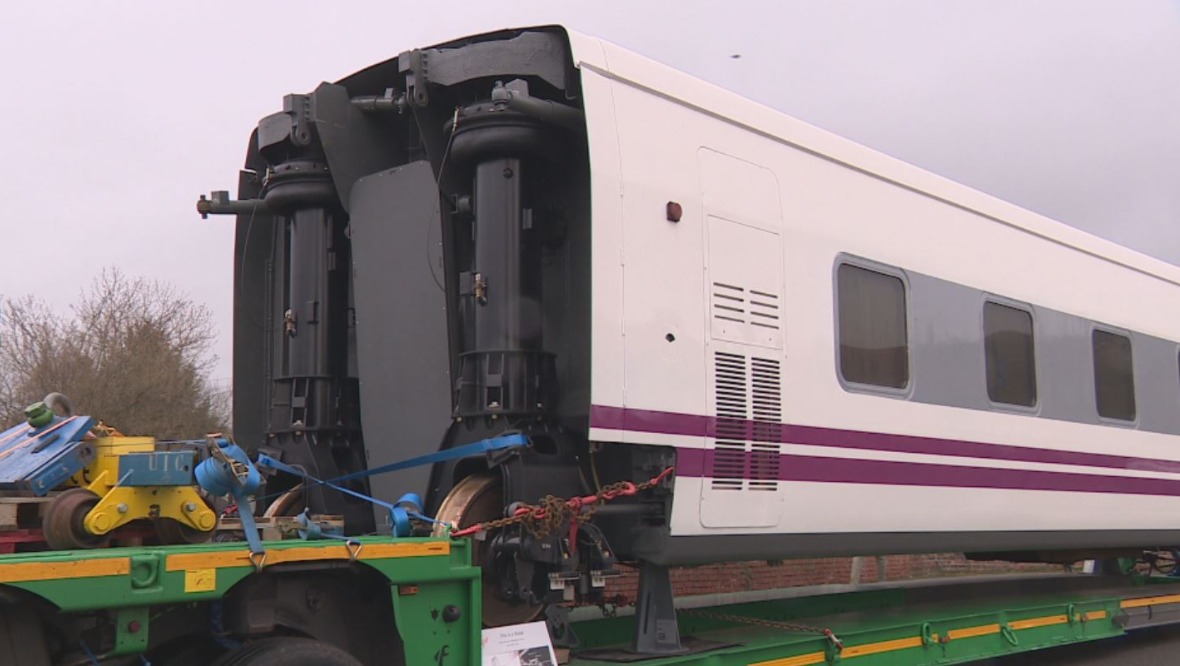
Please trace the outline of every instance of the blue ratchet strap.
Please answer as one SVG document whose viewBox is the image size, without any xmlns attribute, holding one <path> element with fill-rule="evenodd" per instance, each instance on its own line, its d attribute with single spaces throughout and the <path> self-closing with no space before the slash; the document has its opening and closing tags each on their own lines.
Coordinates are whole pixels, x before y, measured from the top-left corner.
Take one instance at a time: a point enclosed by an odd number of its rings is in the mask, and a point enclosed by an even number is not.
<svg viewBox="0 0 1180 666">
<path fill-rule="evenodd" d="M 392 504 L 328 481 L 321 480 L 307 474 L 304 470 L 294 467 L 263 454 L 258 457 L 258 465 L 297 476 L 314 485 L 323 485 L 386 509 L 389 513 L 394 536 L 400 537 L 409 536 L 412 530 L 411 518 L 433 523 L 437 521 L 420 513 L 421 500 L 414 494 L 403 495 L 397 502 Z M 335 538 L 329 534 L 316 534 L 316 530 L 308 529 L 307 534 Z M 338 537 L 347 541 L 347 537 Z"/>
<path fill-rule="evenodd" d="M 208 492 L 219 497 L 230 496 L 234 500 L 252 556 L 265 554 L 251 509 L 249 497 L 255 495 L 261 483 L 261 475 L 244 450 L 222 437 L 210 443 L 210 457 L 198 464 L 194 470 L 194 476 L 199 486 Z"/>
<path fill-rule="evenodd" d="M 434 523 L 438 521 L 421 513 L 421 499 L 414 493 L 404 495 L 395 503 L 389 503 L 339 485 L 347 481 L 412 467 L 463 458 L 474 454 L 519 447 L 528 446 L 528 439 L 520 433 L 482 440 L 478 442 L 393 463 L 328 480 L 321 480 L 309 475 L 303 470 L 289 465 L 264 454 L 258 455 L 257 464 L 299 477 L 315 485 L 325 485 L 346 494 L 369 502 L 389 511 L 392 534 L 397 537 L 409 536 L 412 530 L 411 519 Z"/>
<path fill-rule="evenodd" d="M 297 531 L 301 539 L 306 540 L 315 540 L 327 538 L 342 539 L 348 539 L 344 535 L 334 531 L 325 531 L 322 525 L 312 520 L 310 516 L 309 512 L 306 508 L 304 511 L 296 516 L 296 521 L 299 526 Z"/>
<path fill-rule="evenodd" d="M 420 498 L 415 494 L 410 493 L 405 495 L 392 506 L 380 501 L 376 501 L 371 498 L 366 499 L 389 510 L 392 536 L 403 537 L 412 535 L 413 526 L 411 522 L 411 518 L 430 523 L 436 523 L 440 522 L 420 513 Z M 311 518 L 309 511 L 305 510 L 296 517 L 298 536 L 304 540 L 335 539 L 348 541 L 352 539 L 335 529 L 325 527 Z"/>
<path fill-rule="evenodd" d="M 525 435 L 517 433 L 490 438 L 473 443 L 417 457 L 346 475 L 329 480 L 332 483 L 340 483 L 383 473 L 462 458 L 472 455 L 512 448 L 529 446 L 529 440 Z"/>
</svg>

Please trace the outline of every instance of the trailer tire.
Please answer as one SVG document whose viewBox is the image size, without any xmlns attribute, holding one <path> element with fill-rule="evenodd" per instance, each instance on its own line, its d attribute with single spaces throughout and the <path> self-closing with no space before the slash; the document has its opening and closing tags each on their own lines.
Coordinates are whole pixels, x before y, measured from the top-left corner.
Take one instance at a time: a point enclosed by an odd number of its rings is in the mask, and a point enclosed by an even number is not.
<svg viewBox="0 0 1180 666">
<path fill-rule="evenodd" d="M 225 654 L 226 650 L 206 637 L 192 636 L 175 640 L 145 656 L 146 663 L 159 666 L 207 666 Z"/>
<path fill-rule="evenodd" d="M 307 638 L 289 637 L 276 637 L 257 640 L 238 647 L 213 662 L 213 666 L 362 666 L 360 661 L 343 650 L 331 644 Z"/>
<path fill-rule="evenodd" d="M 47 666 L 51 663 L 41 620 L 37 614 L 29 612 L 28 607 L 18 608 L 0 606 L 0 664 L 9 664 L 25 666 Z"/>
</svg>

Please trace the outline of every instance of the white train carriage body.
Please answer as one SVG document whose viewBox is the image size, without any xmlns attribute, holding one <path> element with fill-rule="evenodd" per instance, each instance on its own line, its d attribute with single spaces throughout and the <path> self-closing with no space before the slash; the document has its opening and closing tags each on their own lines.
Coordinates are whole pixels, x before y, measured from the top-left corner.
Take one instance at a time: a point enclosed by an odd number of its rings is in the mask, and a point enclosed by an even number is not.
<svg viewBox="0 0 1180 666">
<path fill-rule="evenodd" d="M 677 473 L 670 534 L 656 559 L 666 561 L 934 550 L 1001 551 L 1162 545 L 1180 542 L 1180 374 L 1178 364 L 1180 270 L 860 146 L 606 43 L 574 35 L 571 39 L 584 93 L 591 170 L 592 230 L 591 441 L 676 447 Z"/>
<path fill-rule="evenodd" d="M 253 133 L 236 203 L 221 193 L 201 203 L 205 211 L 236 213 L 234 436 L 320 478 L 359 478 L 368 469 L 515 434 L 533 446 L 488 456 L 447 453 L 433 464 L 371 477 L 365 490 L 388 501 L 418 491 L 426 510 L 466 524 L 497 519 L 516 503 L 589 494 L 611 483 L 647 478 L 674 464 L 675 481 L 597 511 L 591 524 L 567 532 L 506 526 L 489 538 L 497 597 L 532 610 L 566 598 L 551 582 L 581 580 L 593 594 L 618 559 L 675 563 L 922 551 L 1061 553 L 1180 544 L 1180 270 L 995 199 L 825 132 L 601 41 L 550 27 L 503 31 L 410 51 L 304 95 L 291 95 Z M 349 533 L 370 532 L 386 518 L 361 499 L 313 487 L 304 499 L 311 512 L 343 515 Z M 270 494 L 296 488 L 297 477 L 271 479 Z"/>
</svg>

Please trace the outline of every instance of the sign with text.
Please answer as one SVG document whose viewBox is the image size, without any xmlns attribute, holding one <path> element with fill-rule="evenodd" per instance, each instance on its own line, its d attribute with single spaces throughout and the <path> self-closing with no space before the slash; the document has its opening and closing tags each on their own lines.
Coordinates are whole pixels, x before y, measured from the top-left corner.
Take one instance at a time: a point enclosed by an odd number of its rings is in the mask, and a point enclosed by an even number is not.
<svg viewBox="0 0 1180 666">
<path fill-rule="evenodd" d="M 482 666 L 558 666 L 545 622 L 532 623 L 482 629 Z"/>
</svg>

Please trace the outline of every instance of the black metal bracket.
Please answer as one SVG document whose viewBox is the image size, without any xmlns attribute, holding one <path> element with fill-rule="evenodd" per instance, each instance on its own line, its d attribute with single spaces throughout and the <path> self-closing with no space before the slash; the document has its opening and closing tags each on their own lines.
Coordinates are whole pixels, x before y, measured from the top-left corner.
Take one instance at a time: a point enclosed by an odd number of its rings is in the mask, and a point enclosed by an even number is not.
<svg viewBox="0 0 1180 666">
<path fill-rule="evenodd" d="M 633 645 L 634 651 L 639 654 L 662 655 L 680 654 L 688 651 L 681 642 L 669 571 L 666 566 L 643 560 L 640 566 L 639 593 L 636 611 L 635 634 Z"/>
</svg>

